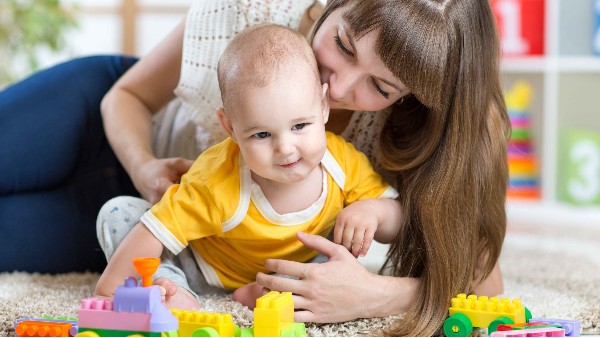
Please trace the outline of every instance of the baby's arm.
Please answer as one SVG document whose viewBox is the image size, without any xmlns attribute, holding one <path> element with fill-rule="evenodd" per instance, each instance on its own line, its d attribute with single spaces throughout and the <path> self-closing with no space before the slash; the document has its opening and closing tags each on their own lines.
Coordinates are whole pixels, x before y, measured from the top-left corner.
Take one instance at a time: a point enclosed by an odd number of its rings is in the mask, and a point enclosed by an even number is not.
<svg viewBox="0 0 600 338">
<path fill-rule="evenodd" d="M 160 257 L 163 249 L 162 243 L 148 230 L 144 224 L 138 223 L 127 235 L 118 247 L 101 276 L 96 286 L 95 292 L 97 296 L 108 297 L 112 297 L 116 287 L 122 283 L 126 277 L 137 275 L 132 263 L 134 258 L 141 257 Z"/>
<path fill-rule="evenodd" d="M 381 199 L 365 199 L 357 201 L 347 206 L 338 214 L 334 231 L 334 242 L 344 246 L 356 257 L 366 255 L 371 245 L 373 239 L 383 243 L 389 243 L 394 239 L 399 229 L 402 219 L 402 215 L 400 203 L 394 199 L 385 198 Z"/>
</svg>

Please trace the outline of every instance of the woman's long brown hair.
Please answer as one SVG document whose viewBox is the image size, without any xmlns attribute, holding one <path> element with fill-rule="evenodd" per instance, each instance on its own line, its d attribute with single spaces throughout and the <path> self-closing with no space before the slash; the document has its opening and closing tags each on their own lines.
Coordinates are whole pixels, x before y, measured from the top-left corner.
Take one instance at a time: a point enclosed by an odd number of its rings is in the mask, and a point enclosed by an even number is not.
<svg viewBox="0 0 600 338">
<path fill-rule="evenodd" d="M 395 276 L 419 277 L 421 282 L 411 307 L 385 334 L 397 336 L 419 336 L 436 334 L 447 316 L 450 299 L 458 293 L 469 292 L 489 275 L 498 260 L 506 229 L 505 199 L 508 175 L 506 147 L 510 129 L 499 78 L 499 44 L 493 16 L 488 0 L 330 0 L 313 31 L 317 29 L 332 11 L 342 7 L 344 18 L 358 39 L 371 31 L 379 31 L 375 51 L 387 67 L 411 90 L 411 94 L 393 106 L 380 137 L 381 160 L 384 167 L 394 173 L 396 186 L 405 215 L 404 223 L 389 251 L 385 266 Z"/>
</svg>

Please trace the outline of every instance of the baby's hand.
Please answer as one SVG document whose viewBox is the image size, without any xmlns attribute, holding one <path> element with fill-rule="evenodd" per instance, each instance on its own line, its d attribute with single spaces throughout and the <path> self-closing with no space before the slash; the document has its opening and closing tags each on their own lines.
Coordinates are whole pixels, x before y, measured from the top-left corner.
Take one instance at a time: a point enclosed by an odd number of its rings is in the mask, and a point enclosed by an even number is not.
<svg viewBox="0 0 600 338">
<path fill-rule="evenodd" d="M 200 309 L 200 305 L 197 300 L 195 296 L 190 293 L 189 291 L 182 287 L 178 286 L 170 280 L 166 278 L 157 278 L 152 283 L 160 288 L 162 301 L 168 308 L 187 309 Z"/>
<path fill-rule="evenodd" d="M 338 214 L 334 231 L 334 242 L 342 245 L 348 249 L 355 257 L 361 256 L 365 256 L 370 247 L 378 226 L 378 219 L 370 207 L 370 200 L 360 200 L 346 207 Z"/>
</svg>

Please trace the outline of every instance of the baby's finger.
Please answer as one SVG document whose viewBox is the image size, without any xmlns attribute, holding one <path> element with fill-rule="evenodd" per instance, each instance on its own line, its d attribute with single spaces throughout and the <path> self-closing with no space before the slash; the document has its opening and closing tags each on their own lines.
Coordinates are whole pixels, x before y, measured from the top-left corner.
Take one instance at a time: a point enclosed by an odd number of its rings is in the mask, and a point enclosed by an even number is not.
<svg viewBox="0 0 600 338">
<path fill-rule="evenodd" d="M 369 229 L 367 229 L 365 233 L 365 235 L 362 248 L 360 254 L 361 256 L 365 256 L 367 253 L 371 245 L 374 238 L 374 231 Z"/>
<path fill-rule="evenodd" d="M 351 252 L 355 257 L 359 257 L 358 256 L 361 251 L 362 246 L 363 248 L 364 233 L 364 229 L 360 228 L 357 228 L 354 233 L 353 243 Z"/>
<path fill-rule="evenodd" d="M 347 226 L 344 229 L 343 236 L 342 245 L 351 252 L 354 238 L 354 229 L 351 228 Z"/>
<path fill-rule="evenodd" d="M 337 222 L 337 220 L 334 229 L 334 234 L 333 239 L 334 243 L 339 244 L 341 244 L 343 239 L 343 234 L 345 226 L 343 222 Z"/>
<path fill-rule="evenodd" d="M 153 284 L 159 286 L 159 288 L 166 290 L 165 291 L 165 295 L 168 296 L 173 296 L 177 291 L 177 286 L 169 279 L 163 277 L 159 277 L 153 281 Z M 161 295 L 163 291 L 161 289 Z"/>
</svg>

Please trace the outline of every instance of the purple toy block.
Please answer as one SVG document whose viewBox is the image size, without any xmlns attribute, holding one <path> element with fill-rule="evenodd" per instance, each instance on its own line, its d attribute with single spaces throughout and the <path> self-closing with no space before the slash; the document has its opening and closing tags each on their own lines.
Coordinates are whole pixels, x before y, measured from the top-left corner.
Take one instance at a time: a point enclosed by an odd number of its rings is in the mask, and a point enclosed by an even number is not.
<svg viewBox="0 0 600 338">
<path fill-rule="evenodd" d="M 553 325 L 560 325 L 565 331 L 565 336 L 572 337 L 576 336 L 580 336 L 581 330 L 581 326 L 580 321 L 576 320 L 570 320 L 551 318 L 533 318 L 529 321 L 544 322 Z"/>
</svg>

